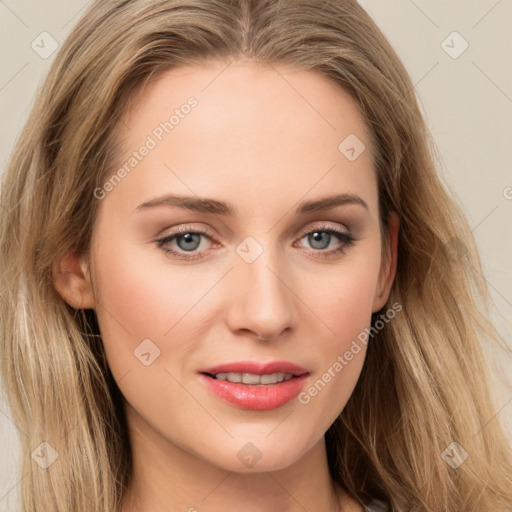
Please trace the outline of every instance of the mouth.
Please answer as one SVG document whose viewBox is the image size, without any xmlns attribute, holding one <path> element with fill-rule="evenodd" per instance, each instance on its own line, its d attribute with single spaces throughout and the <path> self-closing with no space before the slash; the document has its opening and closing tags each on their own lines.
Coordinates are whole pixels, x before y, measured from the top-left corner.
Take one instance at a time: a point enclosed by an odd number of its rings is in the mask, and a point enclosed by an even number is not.
<svg viewBox="0 0 512 512">
<path fill-rule="evenodd" d="M 299 394 L 310 374 L 306 369 L 291 363 L 276 362 L 264 365 L 253 362 L 233 363 L 199 371 L 201 381 L 214 395 L 225 402 L 238 408 L 261 411 L 275 409 L 284 405 L 289 402 Z"/>
<path fill-rule="evenodd" d="M 222 380 L 226 380 L 226 376 L 230 379 L 236 379 L 240 376 L 241 379 L 246 375 L 248 380 L 247 384 L 251 384 L 256 383 L 256 377 L 265 377 L 264 381 L 270 379 L 268 383 L 273 383 L 274 375 L 280 380 L 287 378 L 301 376 L 309 371 L 302 366 L 286 361 L 275 361 L 266 363 L 262 363 L 255 361 L 240 361 L 217 365 L 212 367 L 200 369 L 199 372 L 216 378 Z M 232 382 L 242 382 L 240 379 Z"/>
<path fill-rule="evenodd" d="M 266 385 L 280 383 L 298 377 L 290 373 L 278 372 L 276 373 L 259 375 L 250 373 L 237 373 L 233 372 L 225 373 L 220 372 L 216 374 L 204 373 L 202 374 L 214 379 L 234 383 L 241 383 L 247 385 Z"/>
</svg>

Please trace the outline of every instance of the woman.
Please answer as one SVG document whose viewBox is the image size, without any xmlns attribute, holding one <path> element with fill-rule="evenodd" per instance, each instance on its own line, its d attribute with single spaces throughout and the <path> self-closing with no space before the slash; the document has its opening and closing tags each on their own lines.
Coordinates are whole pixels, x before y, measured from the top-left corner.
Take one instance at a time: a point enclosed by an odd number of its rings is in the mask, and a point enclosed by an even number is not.
<svg viewBox="0 0 512 512">
<path fill-rule="evenodd" d="M 23 511 L 247 510 L 404 511 L 506 511 L 512 504 L 512 456 L 496 414 L 479 339 L 498 340 L 482 309 L 488 296 L 468 223 L 440 184 L 429 149 L 430 139 L 404 67 L 377 27 L 355 1 L 300 1 L 110 0 L 93 2 L 62 47 L 41 90 L 3 180 L 2 203 L 8 212 L 1 220 L 2 316 L 2 373 L 16 424 L 29 435 L 23 443 Z"/>
</svg>

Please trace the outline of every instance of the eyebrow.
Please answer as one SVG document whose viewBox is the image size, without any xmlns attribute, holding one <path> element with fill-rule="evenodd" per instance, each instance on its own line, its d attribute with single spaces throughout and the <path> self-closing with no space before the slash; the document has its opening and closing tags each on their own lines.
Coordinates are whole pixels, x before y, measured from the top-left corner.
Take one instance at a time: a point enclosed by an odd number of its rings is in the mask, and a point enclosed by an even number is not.
<svg viewBox="0 0 512 512">
<path fill-rule="evenodd" d="M 169 194 L 149 200 L 136 207 L 134 211 L 135 212 L 161 206 L 174 206 L 193 211 L 233 217 L 237 214 L 237 209 L 232 205 L 226 202 L 217 200 L 210 198 L 199 198 L 199 197 Z M 312 201 L 306 201 L 299 204 L 295 211 L 295 215 L 302 215 L 310 212 L 323 211 L 331 209 L 338 206 L 349 204 L 359 205 L 369 210 L 367 203 L 358 194 L 348 193 L 343 193 L 325 197 Z"/>
</svg>

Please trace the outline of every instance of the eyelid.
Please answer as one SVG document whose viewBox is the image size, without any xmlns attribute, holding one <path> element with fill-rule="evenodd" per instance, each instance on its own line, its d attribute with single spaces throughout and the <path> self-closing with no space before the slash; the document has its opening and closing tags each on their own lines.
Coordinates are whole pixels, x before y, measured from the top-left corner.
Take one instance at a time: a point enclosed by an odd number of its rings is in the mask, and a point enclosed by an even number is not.
<svg viewBox="0 0 512 512">
<path fill-rule="evenodd" d="M 328 233 L 338 239 L 340 244 L 338 247 L 327 250 L 317 250 L 309 248 L 305 248 L 307 253 L 317 254 L 321 258 L 327 259 L 336 257 L 339 254 L 343 254 L 358 241 L 358 237 L 354 236 L 349 230 L 342 229 L 338 226 L 334 227 L 322 221 L 319 225 L 310 226 L 301 232 L 297 239 L 298 242 L 303 238 L 315 232 L 321 232 Z"/>
<path fill-rule="evenodd" d="M 345 226 L 342 228 L 340 228 L 340 224 L 330 225 L 327 221 L 323 222 L 319 221 L 308 226 L 300 231 L 298 237 L 301 238 L 305 235 L 313 231 L 317 230 L 321 230 L 332 229 L 336 231 L 340 231 L 347 235 L 351 235 L 350 230 Z"/>
<path fill-rule="evenodd" d="M 212 231 L 207 228 L 201 227 L 194 227 L 191 225 L 184 224 L 177 227 L 171 229 L 173 230 L 167 234 L 162 235 L 158 235 L 157 240 L 161 240 L 167 238 L 179 236 L 179 235 L 192 232 L 193 233 L 197 233 L 205 235 L 213 241 L 215 237 L 212 232 Z"/>
<path fill-rule="evenodd" d="M 317 221 L 317 222 L 307 226 L 301 230 L 295 239 L 294 243 L 301 240 L 305 236 L 316 231 L 323 231 L 334 235 L 342 245 L 335 249 L 325 250 L 305 249 L 309 252 L 316 253 L 322 258 L 327 258 L 334 255 L 339 252 L 343 253 L 350 246 L 357 240 L 346 227 L 342 228 L 338 224 L 334 226 L 329 224 L 328 221 Z M 207 250 L 198 253 L 192 252 L 181 251 L 174 249 L 165 249 L 164 245 L 170 242 L 169 238 L 174 240 L 182 234 L 193 233 L 203 235 L 209 239 L 214 246 L 218 244 L 209 229 L 203 228 L 194 228 L 193 226 L 184 224 L 174 228 L 172 232 L 166 235 L 161 236 L 155 241 L 160 248 L 177 259 L 193 261 L 202 259 L 201 255 L 208 252 Z"/>
<path fill-rule="evenodd" d="M 307 226 L 300 230 L 297 236 L 300 239 L 315 230 L 320 230 L 333 229 L 336 231 L 340 231 L 344 234 L 351 235 L 351 231 L 344 226 L 344 229 L 340 229 L 339 224 L 332 226 L 328 223 L 329 221 L 321 222 L 323 221 L 317 221 L 317 222 Z M 207 236 L 213 241 L 215 237 L 209 229 L 202 227 L 198 228 L 185 224 L 174 228 L 172 232 L 167 235 L 158 236 L 158 239 L 161 239 L 179 235 L 185 233 L 194 232 L 203 234 Z"/>
<path fill-rule="evenodd" d="M 190 225 L 186 225 L 181 225 L 173 229 L 171 233 L 158 236 L 155 241 L 158 247 L 168 255 L 170 255 L 177 260 L 192 261 L 201 259 L 201 253 L 193 253 L 195 252 L 188 253 L 185 251 L 180 251 L 175 249 L 165 248 L 165 244 L 170 243 L 171 239 L 174 240 L 182 234 L 193 233 L 207 237 L 211 241 L 213 246 L 218 245 L 214 237 L 211 233 L 209 229 L 203 228 L 196 228 Z"/>
<path fill-rule="evenodd" d="M 315 221 L 317 222 L 310 223 L 300 230 L 297 236 L 301 238 L 305 235 L 316 229 L 326 228 L 340 230 L 340 226 L 342 227 L 342 231 L 347 235 L 351 234 L 349 229 L 345 225 L 331 221 Z M 158 239 L 190 232 L 197 232 L 205 234 L 214 240 L 215 236 L 209 228 L 205 227 L 195 227 L 191 224 L 183 224 L 173 228 L 169 228 L 173 230 L 167 235 L 158 235 Z"/>
</svg>

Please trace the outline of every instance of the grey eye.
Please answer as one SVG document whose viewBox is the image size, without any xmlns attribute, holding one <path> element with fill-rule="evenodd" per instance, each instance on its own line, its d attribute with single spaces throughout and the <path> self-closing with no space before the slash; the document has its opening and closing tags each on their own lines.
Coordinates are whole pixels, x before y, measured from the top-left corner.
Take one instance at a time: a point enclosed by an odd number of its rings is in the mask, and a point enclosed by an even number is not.
<svg viewBox="0 0 512 512">
<path fill-rule="evenodd" d="M 329 244 L 332 234 L 322 231 L 315 231 L 308 235 L 308 242 L 310 242 L 313 248 L 318 249 L 324 249 L 329 246 Z"/>
<path fill-rule="evenodd" d="M 180 249 L 187 251 L 194 250 L 198 247 L 200 243 L 201 235 L 194 233 L 187 233 L 182 235 L 176 236 L 176 242 Z M 180 243 L 181 240 L 184 240 L 184 244 Z"/>
</svg>

